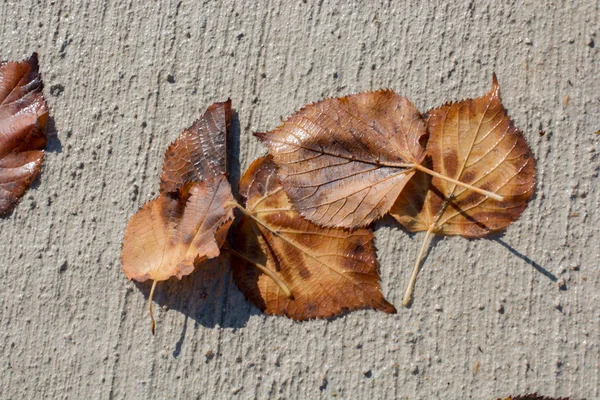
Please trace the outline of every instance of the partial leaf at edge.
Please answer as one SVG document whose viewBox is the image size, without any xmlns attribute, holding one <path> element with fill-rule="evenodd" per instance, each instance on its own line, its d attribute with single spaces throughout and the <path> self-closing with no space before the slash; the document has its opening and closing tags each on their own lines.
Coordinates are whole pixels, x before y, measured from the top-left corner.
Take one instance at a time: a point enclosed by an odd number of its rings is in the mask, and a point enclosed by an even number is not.
<svg viewBox="0 0 600 400">
<path fill-rule="evenodd" d="M 45 129 L 48 116 L 48 109 L 42 93 L 43 85 L 39 71 L 37 54 L 35 52 L 29 59 L 21 62 L 0 62 L 0 216 L 8 214 L 16 205 L 24 193 L 39 174 L 46 144 L 46 136 Z"/>
</svg>

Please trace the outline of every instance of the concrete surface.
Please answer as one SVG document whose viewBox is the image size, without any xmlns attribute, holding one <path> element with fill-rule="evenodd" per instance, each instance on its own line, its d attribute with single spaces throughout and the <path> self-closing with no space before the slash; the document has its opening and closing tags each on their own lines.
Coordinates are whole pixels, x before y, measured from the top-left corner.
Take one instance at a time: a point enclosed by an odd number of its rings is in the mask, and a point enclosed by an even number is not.
<svg viewBox="0 0 600 400">
<path fill-rule="evenodd" d="M 37 50 L 57 135 L 51 142 L 41 178 L 9 218 L 0 219 L 0 399 L 85 398 L 103 399 L 200 398 L 488 399 L 530 391 L 576 399 L 600 399 L 600 192 L 599 188 L 600 116 L 600 14 L 598 1 L 463 2 L 425 3 L 418 1 L 359 4 L 342 1 L 169 1 L 157 3 L 121 0 L 88 2 L 58 1 L 5 1 L 0 4 L 0 51 L 2 59 L 22 59 Z M 271 129 L 306 102 L 388 86 L 410 97 L 422 111 L 448 100 L 481 95 L 489 89 L 492 71 L 497 72 L 505 105 L 524 132 L 538 160 L 538 193 L 522 217 L 503 236 L 488 240 L 443 239 L 434 243 L 417 284 L 415 305 L 392 316 L 370 311 L 356 312 L 332 321 L 293 322 L 283 318 L 266 317 L 247 303 L 233 284 L 230 273 L 212 265 L 183 280 L 158 285 L 157 336 L 151 336 L 146 307 L 147 286 L 128 283 L 120 269 L 120 247 L 127 219 L 157 192 L 162 155 L 168 144 L 211 103 L 231 97 L 239 115 L 239 153 L 241 170 L 265 150 L 251 135 L 251 131 Z M 388 221 L 379 224 L 377 234 L 383 291 L 398 308 L 422 237 L 409 236 Z"/>
</svg>

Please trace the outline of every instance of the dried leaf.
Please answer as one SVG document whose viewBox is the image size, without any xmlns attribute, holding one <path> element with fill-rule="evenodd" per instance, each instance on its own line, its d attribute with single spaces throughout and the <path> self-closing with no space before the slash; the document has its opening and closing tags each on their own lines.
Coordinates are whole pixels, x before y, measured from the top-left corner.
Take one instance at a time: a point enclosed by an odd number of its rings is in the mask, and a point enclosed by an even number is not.
<svg viewBox="0 0 600 400">
<path fill-rule="evenodd" d="M 513 396 L 506 397 L 504 400 L 569 400 L 569 397 L 563 397 L 557 398 L 551 397 L 541 396 L 536 393 L 531 393 L 529 394 Z"/>
<path fill-rule="evenodd" d="M 130 220 L 126 229 L 122 253 L 122 266 L 127 277 L 137 281 L 154 280 L 149 299 L 149 308 L 154 334 L 154 320 L 152 312 L 152 298 L 157 282 L 175 276 L 180 279 L 193 271 L 195 266 L 207 259 L 217 257 L 224 242 L 233 219 L 232 202 L 233 198 L 226 174 L 227 170 L 226 156 L 229 130 L 232 116 L 231 100 L 213 104 L 200 119 L 182 133 L 166 152 L 161 175 L 161 193 L 158 198 L 144 205 Z"/>
<path fill-rule="evenodd" d="M 233 217 L 232 207 L 225 207 L 225 203 L 233 199 L 230 187 L 225 177 L 220 177 L 186 185 L 180 189 L 177 198 L 162 193 L 158 198 L 147 203 L 131 218 L 127 226 L 123 245 L 122 260 L 123 269 L 127 277 L 142 282 L 149 279 L 162 281 L 174 276 L 180 279 L 193 271 L 194 264 L 218 256 Z"/>
<path fill-rule="evenodd" d="M 180 279 L 193 271 L 194 267 L 203 261 L 218 256 L 233 218 L 233 209 L 225 204 L 233 199 L 230 187 L 225 176 L 188 184 L 179 189 L 178 196 L 174 198 L 168 194 L 160 194 L 158 198 L 147 203 L 130 219 L 126 229 L 121 258 L 123 270 L 128 278 L 142 282 L 150 279 L 155 280 L 149 300 L 153 332 L 154 324 L 151 308 L 152 296 L 156 282 L 175 276 Z"/>
<path fill-rule="evenodd" d="M 339 228 L 322 228 L 301 217 L 293 208 L 279 181 L 275 165 L 270 156 L 257 160 L 250 166 L 240 182 L 240 192 L 246 199 L 246 209 L 241 222 L 233 231 L 235 253 L 237 257 L 233 267 L 234 280 L 240 289 L 252 303 L 269 314 L 284 315 L 297 320 L 331 317 L 350 310 L 366 308 L 374 308 L 390 313 L 395 313 L 394 307 L 385 300 L 380 291 L 378 269 L 372 231 L 367 229 L 347 230 Z M 272 276 L 278 277 L 291 292 L 291 296 L 273 280 Z M 265 268 L 270 271 L 269 275 L 262 272 Z"/>
<path fill-rule="evenodd" d="M 405 98 L 388 89 L 382 91 L 362 93 L 341 98 L 328 99 L 309 105 L 290 117 L 275 131 L 254 134 L 266 144 L 279 167 L 279 174 L 285 190 L 295 207 L 304 217 L 322 226 L 354 228 L 367 225 L 388 212 L 415 171 L 414 167 L 422 162 L 425 155 L 423 144 L 426 137 L 425 125 L 417 109 Z"/>
<path fill-rule="evenodd" d="M 6 215 L 13 209 L 27 189 L 39 174 L 46 144 L 45 128 L 48 116 L 48 109 L 42 94 L 43 84 L 38 69 L 38 62 L 37 55 L 35 52 L 29 59 L 21 62 L 0 62 L 0 215 Z"/>
<path fill-rule="evenodd" d="M 161 177 L 161 193 L 175 192 L 187 182 L 198 182 L 207 178 L 227 174 L 227 145 L 233 116 L 230 98 L 225 102 L 212 104 L 200 119 L 193 123 L 191 127 L 185 130 L 169 147 L 165 154 Z"/>
<path fill-rule="evenodd" d="M 522 214 L 533 194 L 535 183 L 535 161 L 527 142 L 508 116 L 501 102 L 498 83 L 494 74 L 492 88 L 484 97 L 447 104 L 428 113 L 427 127 L 430 136 L 427 146 L 427 154 L 431 157 L 434 170 L 446 176 L 503 196 L 503 201 L 498 201 L 436 177 L 430 178 L 419 171 L 399 197 L 391 211 L 392 215 L 410 231 L 427 231 L 425 242 L 415 269 L 415 273 L 432 234 L 439 235 L 459 235 L 471 238 L 478 238 L 504 229 Z"/>
</svg>

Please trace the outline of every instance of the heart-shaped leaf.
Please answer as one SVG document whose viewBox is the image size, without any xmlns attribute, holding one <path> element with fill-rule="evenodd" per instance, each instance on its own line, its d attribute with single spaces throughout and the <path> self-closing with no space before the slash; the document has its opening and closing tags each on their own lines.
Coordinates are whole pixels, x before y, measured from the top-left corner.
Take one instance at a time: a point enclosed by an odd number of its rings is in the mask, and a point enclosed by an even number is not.
<svg viewBox="0 0 600 400">
<path fill-rule="evenodd" d="M 503 200 L 499 201 L 436 177 L 431 178 L 421 172 L 417 173 L 401 194 L 391 210 L 391 214 L 411 232 L 423 231 L 427 232 L 409 287 L 410 293 L 420 263 L 432 235 L 458 235 L 471 238 L 478 238 L 504 229 L 521 215 L 534 192 L 535 180 L 535 160 L 527 143 L 520 130 L 514 126 L 501 102 L 498 82 L 494 74 L 492 87 L 489 93 L 483 97 L 447 104 L 428 112 L 427 128 L 430 136 L 427 146 L 427 154 L 431 157 L 434 170 L 445 176 L 503 196 Z M 403 300 L 406 305 L 410 300 L 410 295 Z"/>
<path fill-rule="evenodd" d="M 405 98 L 388 89 L 382 91 L 362 93 L 341 98 L 331 98 L 307 106 L 290 117 L 278 128 L 271 132 L 255 134 L 268 148 L 279 168 L 279 173 L 284 189 L 297 210 L 306 218 L 322 226 L 354 228 L 367 225 L 386 214 L 392 206 L 405 185 L 415 172 L 414 166 L 421 163 L 425 155 L 423 144 L 426 134 L 425 124 L 416 108 Z"/>
<path fill-rule="evenodd" d="M 252 303 L 269 314 L 284 315 L 297 320 L 332 317 L 349 310 L 372 308 L 391 313 L 395 312 L 394 307 L 386 301 L 380 291 L 378 268 L 372 230 L 358 229 L 351 231 L 340 228 L 322 228 L 303 218 L 292 206 L 282 187 L 271 157 L 257 159 L 245 173 L 240 183 L 240 192 L 246 199 L 246 208 L 240 224 L 232 230 L 234 252 L 237 256 L 233 265 L 234 279 L 240 289 Z"/>
</svg>

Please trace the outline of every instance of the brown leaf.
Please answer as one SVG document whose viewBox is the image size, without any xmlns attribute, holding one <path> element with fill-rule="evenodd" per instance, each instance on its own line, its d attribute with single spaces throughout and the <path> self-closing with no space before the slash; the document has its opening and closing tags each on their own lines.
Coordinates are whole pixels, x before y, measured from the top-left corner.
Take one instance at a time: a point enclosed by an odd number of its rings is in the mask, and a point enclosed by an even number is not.
<svg viewBox="0 0 600 400">
<path fill-rule="evenodd" d="M 171 144 L 165 154 L 161 177 L 161 193 L 175 192 L 187 182 L 197 182 L 210 177 L 227 174 L 227 145 L 233 116 L 230 98 L 226 102 L 215 103 L 209 107 L 202 117 L 189 128 L 184 130 L 182 134 Z"/>
<path fill-rule="evenodd" d="M 328 99 L 309 105 L 290 117 L 275 131 L 254 134 L 266 144 L 279 167 L 279 174 L 286 192 L 297 210 L 304 216 L 313 222 L 323 226 L 352 228 L 367 225 L 388 212 L 415 171 L 414 166 L 421 163 L 425 155 L 423 143 L 426 138 L 425 125 L 417 109 L 405 98 L 388 89 L 382 91 L 362 93 L 341 98 Z"/>
<path fill-rule="evenodd" d="M 495 200 L 435 177 L 431 180 L 424 174 L 419 172 L 411 183 L 410 190 L 404 190 L 390 213 L 411 231 L 431 231 L 438 235 L 459 235 L 472 238 L 482 237 L 492 232 L 503 230 L 520 216 L 534 192 L 535 180 L 535 159 L 520 130 L 514 126 L 500 100 L 498 83 L 494 74 L 492 89 L 483 97 L 448 104 L 430 111 L 427 124 L 430 135 L 426 153 L 432 158 L 434 170 L 444 175 L 503 196 L 503 202 Z"/>
<path fill-rule="evenodd" d="M 530 394 L 511 396 L 508 397 L 503 400 L 569 400 L 569 397 L 562 397 L 558 398 L 542 396 L 537 394 L 538 393 L 530 393 Z M 502 399 L 498 399 L 496 400 L 500 400 Z"/>
<path fill-rule="evenodd" d="M 255 161 L 245 173 L 240 183 L 240 192 L 246 199 L 247 210 L 240 223 L 233 231 L 234 245 L 237 262 L 233 266 L 234 279 L 240 289 L 252 303 L 269 314 L 284 315 L 297 320 L 331 317 L 350 310 L 366 308 L 374 308 L 390 313 L 395 313 L 394 307 L 386 301 L 380 291 L 378 269 L 372 231 L 367 229 L 348 230 L 339 228 L 322 228 L 301 217 L 293 208 L 282 187 L 271 157 L 265 157 Z M 291 292 L 290 296 L 268 276 L 255 266 L 261 264 L 282 281 Z"/>
<path fill-rule="evenodd" d="M 122 262 L 123 270 L 127 277 L 142 282 L 148 280 L 162 281 L 174 276 L 180 279 L 194 270 L 194 264 L 218 256 L 234 214 L 230 206 L 226 207 L 226 202 L 233 199 L 230 187 L 225 177 L 220 177 L 186 185 L 180 189 L 177 198 L 166 194 L 160 194 L 158 198 L 147 203 L 130 219 L 126 229 L 122 252 Z"/>
<path fill-rule="evenodd" d="M 420 262 L 428 246 L 432 234 L 439 235 L 459 235 L 471 238 L 478 238 L 504 229 L 522 214 L 533 194 L 535 183 L 535 159 L 520 130 L 514 126 L 501 102 L 498 82 L 494 74 L 492 88 L 488 94 L 482 97 L 444 105 L 429 112 L 427 123 L 429 135 L 427 154 L 431 157 L 434 170 L 445 176 L 503 196 L 502 202 L 436 177 L 431 178 L 419 171 L 401 194 L 391 210 L 391 214 L 411 232 L 426 231 L 427 235 L 422 246 L 403 304 L 408 304 Z"/>
<path fill-rule="evenodd" d="M 38 69 L 38 62 L 37 55 L 35 52 L 29 59 L 21 62 L 0 62 L 0 215 L 6 215 L 13 209 L 27 189 L 39 174 L 46 144 L 45 128 L 48 116 L 48 109 L 42 94 L 43 84 Z"/>
</svg>

